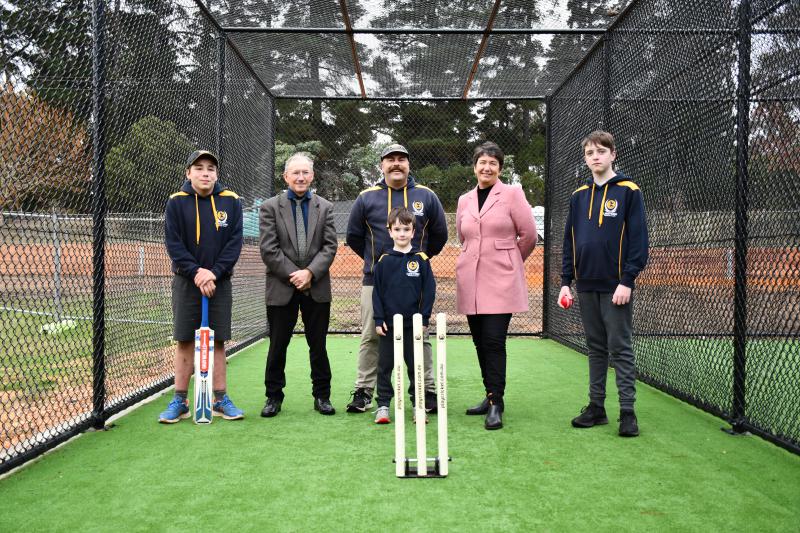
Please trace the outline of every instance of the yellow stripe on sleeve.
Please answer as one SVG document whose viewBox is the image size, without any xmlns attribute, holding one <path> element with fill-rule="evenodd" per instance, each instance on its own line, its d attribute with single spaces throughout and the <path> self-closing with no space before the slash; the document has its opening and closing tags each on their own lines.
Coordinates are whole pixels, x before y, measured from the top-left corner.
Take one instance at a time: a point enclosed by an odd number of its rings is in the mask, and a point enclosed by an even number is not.
<svg viewBox="0 0 800 533">
<path fill-rule="evenodd" d="M 615 183 L 618 185 L 627 187 L 633 190 L 639 190 L 639 188 L 634 182 L 625 180 L 627 181 L 622 181 Z"/>
</svg>

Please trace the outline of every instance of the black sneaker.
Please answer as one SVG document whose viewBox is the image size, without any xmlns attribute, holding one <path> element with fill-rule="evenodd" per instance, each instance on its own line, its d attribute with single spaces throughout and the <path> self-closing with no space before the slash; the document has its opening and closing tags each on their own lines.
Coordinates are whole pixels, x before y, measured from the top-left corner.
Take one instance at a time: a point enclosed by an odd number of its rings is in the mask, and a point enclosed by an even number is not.
<svg viewBox="0 0 800 533">
<path fill-rule="evenodd" d="M 436 414 L 438 411 L 438 406 L 436 392 L 426 391 L 425 396 L 425 409 L 426 413 Z"/>
<path fill-rule="evenodd" d="M 369 409 L 372 403 L 372 397 L 371 392 L 367 389 L 359 388 L 352 392 L 351 391 L 352 400 L 346 407 L 347 412 L 354 413 L 364 413 Z"/>
<path fill-rule="evenodd" d="M 635 437 L 639 435 L 639 430 L 636 416 L 633 410 L 625 410 L 620 412 L 619 427 L 619 435 L 623 437 Z"/>
<path fill-rule="evenodd" d="M 590 404 L 581 409 L 580 415 L 571 420 L 572 426 L 578 428 L 588 428 L 597 425 L 604 425 L 609 423 L 604 407 L 590 403 Z"/>
</svg>

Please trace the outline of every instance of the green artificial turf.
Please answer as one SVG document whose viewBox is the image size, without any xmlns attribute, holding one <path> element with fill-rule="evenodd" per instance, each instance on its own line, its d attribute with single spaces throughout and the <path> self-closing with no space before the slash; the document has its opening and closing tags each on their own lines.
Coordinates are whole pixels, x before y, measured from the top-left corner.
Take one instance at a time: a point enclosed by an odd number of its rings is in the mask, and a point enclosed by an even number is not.
<svg viewBox="0 0 800 533">
<path fill-rule="evenodd" d="M 480 400 L 482 390 L 474 350 L 468 338 L 449 338 L 450 477 L 446 479 L 396 479 L 393 466 L 394 426 L 374 426 L 371 414 L 356 415 L 343 412 L 355 374 L 358 338 L 330 336 L 328 346 L 334 375 L 332 400 L 339 413 L 326 418 L 313 411 L 305 340 L 297 336 L 291 345 L 283 410 L 275 419 L 260 419 L 266 343 L 258 343 L 230 360 L 228 391 L 249 416 L 239 423 L 217 420 L 209 427 L 197 427 L 187 420 L 172 426 L 155 423 L 171 392 L 117 420 L 113 430 L 86 434 L 0 482 L 0 531 L 384 531 L 797 531 L 800 526 L 800 458 L 754 436 L 732 437 L 722 432 L 720 420 L 639 383 L 637 409 L 642 434 L 638 439 L 617 437 L 614 374 L 609 375 L 609 425 L 585 430 L 572 429 L 569 421 L 586 401 L 587 362 L 584 357 L 549 340 L 510 339 L 505 428 L 491 433 L 482 428 L 482 417 L 466 417 L 464 408 Z M 429 456 L 435 449 L 435 416 L 428 427 Z M 413 427 L 407 424 L 409 455 L 413 454 Z"/>
</svg>

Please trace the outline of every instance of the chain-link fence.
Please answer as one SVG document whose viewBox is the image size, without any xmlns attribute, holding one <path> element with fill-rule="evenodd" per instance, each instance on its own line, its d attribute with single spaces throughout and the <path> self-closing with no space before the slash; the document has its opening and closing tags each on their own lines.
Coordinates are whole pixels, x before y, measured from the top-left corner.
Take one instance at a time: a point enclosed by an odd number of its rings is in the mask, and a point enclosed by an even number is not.
<svg viewBox="0 0 800 533">
<path fill-rule="evenodd" d="M 486 138 L 496 141 L 504 151 L 505 159 L 502 181 L 523 187 L 532 210 L 544 202 L 544 145 L 530 142 L 532 136 L 543 140 L 544 128 L 543 105 L 533 101 L 504 101 L 370 102 L 323 100 L 303 101 L 278 99 L 277 103 L 275 191 L 281 192 L 287 187 L 282 177 L 283 162 L 295 151 L 304 150 L 314 157 L 316 193 L 334 202 L 334 216 L 340 247 L 331 269 L 333 295 L 330 332 L 357 333 L 361 331 L 360 299 L 363 260 L 344 244 L 351 207 L 359 193 L 382 179 L 379 160 L 380 149 L 392 142 L 400 142 L 410 151 L 410 179 L 433 190 L 442 202 L 448 224 L 448 242 L 440 254 L 431 260 L 437 283 L 434 313 L 447 312 L 449 334 L 469 334 L 466 317 L 456 312 L 455 265 L 460 249 L 455 227 L 456 209 L 459 196 L 476 187 L 472 158 L 474 147 Z M 525 264 L 529 293 L 529 312 L 514 314 L 509 332 L 516 335 L 540 335 L 541 331 L 543 248 L 539 245 Z"/>
<path fill-rule="evenodd" d="M 2 101 L 0 129 L 0 173 L 2 177 L 0 247 L 0 470 L 6 470 L 90 426 L 101 427 L 108 416 L 168 385 L 173 381 L 173 358 L 170 262 L 164 247 L 164 208 L 167 198 L 181 187 L 187 155 L 198 146 L 221 153 L 220 182 L 241 195 L 248 229 L 233 283 L 235 301 L 232 352 L 265 334 L 264 273 L 252 220 L 260 200 L 270 196 L 274 152 L 271 96 L 215 24 L 194 1 L 149 2 L 91 1 L 62 2 L 48 1 L 2 4 Z"/>
<path fill-rule="evenodd" d="M 580 139 L 592 130 L 602 127 L 616 134 L 619 169 L 640 186 L 645 198 L 651 243 L 650 263 L 636 283 L 634 322 L 639 378 L 732 422 L 735 430 L 757 432 L 797 452 L 800 445 L 800 241 L 800 143 L 800 5 L 796 2 L 723 2 L 708 0 L 693 3 L 639 2 L 626 11 L 549 101 L 549 160 L 547 213 L 551 223 L 547 242 L 545 334 L 586 351 L 578 310 L 562 310 L 555 304 L 560 284 L 562 240 L 569 195 L 590 176 L 581 158 Z"/>
</svg>

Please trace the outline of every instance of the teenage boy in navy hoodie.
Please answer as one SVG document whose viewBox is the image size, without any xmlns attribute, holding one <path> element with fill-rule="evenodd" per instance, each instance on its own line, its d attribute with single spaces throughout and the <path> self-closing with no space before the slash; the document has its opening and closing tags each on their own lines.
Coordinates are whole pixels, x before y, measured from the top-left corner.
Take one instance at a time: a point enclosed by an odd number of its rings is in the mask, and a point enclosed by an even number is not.
<svg viewBox="0 0 800 533">
<path fill-rule="evenodd" d="M 159 416 L 159 422 L 171 424 L 189 416 L 187 395 L 189 379 L 194 367 L 194 332 L 201 324 L 201 295 L 209 298 L 209 326 L 215 330 L 213 390 L 214 395 L 213 414 L 229 420 L 243 419 L 244 413 L 233 404 L 226 392 L 226 364 L 224 342 L 231 338 L 232 289 L 230 278 L 241 251 L 243 239 L 242 207 L 238 195 L 217 183 L 218 159 L 212 152 L 198 150 L 189 155 L 186 165 L 185 179 L 181 190 L 171 195 L 166 205 L 165 220 L 165 241 L 173 272 L 172 295 L 174 338 L 177 342 L 175 361 L 175 395 L 165 410 Z"/>
<path fill-rule="evenodd" d="M 374 270 L 374 285 L 372 297 L 373 311 L 376 331 L 379 336 L 379 352 L 377 378 L 377 407 L 375 423 L 386 424 L 390 423 L 389 406 L 394 393 L 391 381 L 394 357 L 392 328 L 394 314 L 403 315 L 403 352 L 409 380 L 409 393 L 414 404 L 414 387 L 412 318 L 417 312 L 422 315 L 423 327 L 427 328 L 435 297 L 436 285 L 427 254 L 412 249 L 415 218 L 405 207 L 398 207 L 391 210 L 387 219 L 389 234 L 394 243 L 393 249 L 381 256 Z"/>
<path fill-rule="evenodd" d="M 636 366 L 632 343 L 632 294 L 636 278 L 648 261 L 648 238 L 643 197 L 639 187 L 627 177 L 614 171 L 612 164 L 616 157 L 614 138 L 610 133 L 598 130 L 591 133 L 582 142 L 585 162 L 592 172 L 592 178 L 572 193 L 564 234 L 562 272 L 562 285 L 557 304 L 565 309 L 571 305 L 572 297 L 570 286 L 575 279 L 579 296 L 581 317 L 586 336 L 589 358 L 589 403 L 572 422 L 573 427 L 585 428 L 608 423 L 604 407 L 607 371 L 610 356 L 615 368 L 620 407 L 619 436 L 632 437 L 639 435 L 638 422 L 634 411 Z"/>
</svg>

